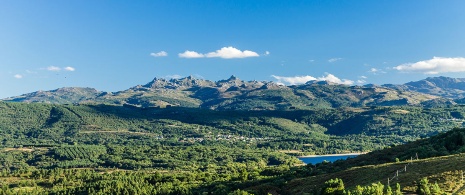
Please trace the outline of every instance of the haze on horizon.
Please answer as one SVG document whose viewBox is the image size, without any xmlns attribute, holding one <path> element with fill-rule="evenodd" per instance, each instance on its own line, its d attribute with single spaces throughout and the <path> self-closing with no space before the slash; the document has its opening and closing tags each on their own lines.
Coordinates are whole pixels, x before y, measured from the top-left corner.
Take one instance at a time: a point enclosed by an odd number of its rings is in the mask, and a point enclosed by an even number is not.
<svg viewBox="0 0 465 195">
<path fill-rule="evenodd" d="M 104 91 L 118 91 L 140 84 L 144 84 L 156 77 L 161 78 L 179 78 L 191 75 L 200 78 L 216 81 L 234 75 L 243 80 L 273 81 L 285 84 L 300 84 L 312 80 L 328 80 L 350 85 L 402 83 L 434 76 L 464 77 L 465 65 L 465 2 L 460 0 L 446 1 L 295 1 L 139 1 L 135 2 L 119 1 L 22 1 L 6 0 L 0 2 L 0 76 L 1 87 L 0 98 L 4 98 L 40 90 L 48 90 L 64 87 L 91 87 Z"/>
</svg>

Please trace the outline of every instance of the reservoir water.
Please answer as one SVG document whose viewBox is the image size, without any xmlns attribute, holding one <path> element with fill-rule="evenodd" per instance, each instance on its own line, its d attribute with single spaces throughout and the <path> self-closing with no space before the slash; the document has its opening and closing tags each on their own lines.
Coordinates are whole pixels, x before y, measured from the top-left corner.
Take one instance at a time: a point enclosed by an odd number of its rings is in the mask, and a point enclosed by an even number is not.
<svg viewBox="0 0 465 195">
<path fill-rule="evenodd" d="M 307 157 L 300 157 L 298 158 L 306 164 L 315 164 L 320 163 L 326 160 L 327 161 L 333 162 L 337 160 L 343 159 L 344 160 L 348 158 L 352 158 L 357 156 L 360 154 L 349 154 L 345 155 L 322 155 Z"/>
</svg>

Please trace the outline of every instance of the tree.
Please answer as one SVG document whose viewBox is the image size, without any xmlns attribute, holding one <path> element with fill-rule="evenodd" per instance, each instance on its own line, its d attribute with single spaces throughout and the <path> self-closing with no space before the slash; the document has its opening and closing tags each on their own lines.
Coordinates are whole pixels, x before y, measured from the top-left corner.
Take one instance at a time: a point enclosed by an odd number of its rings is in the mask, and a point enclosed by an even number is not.
<svg viewBox="0 0 465 195">
<path fill-rule="evenodd" d="M 354 190 L 352 194 L 357 195 L 362 195 L 364 191 L 364 188 L 359 185 L 357 185 L 355 190 Z"/>
<path fill-rule="evenodd" d="M 434 195 L 443 194 L 444 192 L 442 191 L 436 181 L 434 184 L 430 184 L 427 178 L 425 177 L 420 180 L 417 190 L 417 193 L 421 195 Z"/>
<path fill-rule="evenodd" d="M 325 185 L 322 191 L 322 194 L 325 195 L 342 195 L 346 192 L 344 190 L 345 188 L 342 179 L 336 178 L 334 179 L 332 179 L 325 182 Z"/>
<path fill-rule="evenodd" d="M 384 189 L 384 185 L 380 183 L 382 182 L 377 182 L 379 183 L 373 185 L 374 188 L 375 186 L 376 190 L 376 194 L 379 195 L 383 195 Z"/>
<path fill-rule="evenodd" d="M 443 194 L 444 192 L 442 191 L 436 181 L 435 184 L 431 185 L 431 194 L 435 195 L 439 194 Z"/>
<path fill-rule="evenodd" d="M 425 177 L 421 179 L 417 187 L 417 193 L 421 195 L 429 195 L 431 194 L 430 189 L 429 182 L 427 178 Z"/>
<path fill-rule="evenodd" d="M 392 193 L 393 195 L 392 190 L 390 186 L 387 186 L 386 191 L 386 193 L 384 194 L 388 195 L 392 195 Z"/>
<path fill-rule="evenodd" d="M 399 183 L 397 183 L 396 186 L 394 193 L 394 195 L 402 195 L 401 188 Z"/>
<path fill-rule="evenodd" d="M 230 193 L 227 194 L 229 195 L 254 195 L 250 193 L 249 192 L 238 189 L 239 190 L 234 191 Z"/>
</svg>

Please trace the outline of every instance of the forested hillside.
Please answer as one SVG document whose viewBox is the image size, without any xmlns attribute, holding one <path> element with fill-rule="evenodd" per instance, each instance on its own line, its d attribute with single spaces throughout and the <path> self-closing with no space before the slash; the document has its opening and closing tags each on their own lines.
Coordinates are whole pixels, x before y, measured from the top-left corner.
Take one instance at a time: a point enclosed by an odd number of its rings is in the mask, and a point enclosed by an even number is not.
<svg viewBox="0 0 465 195">
<path fill-rule="evenodd" d="M 351 151 L 366 151 L 427 137 L 455 127 L 462 127 L 464 120 L 465 107 L 459 106 L 443 108 L 397 107 L 377 107 L 303 110 L 279 111 L 218 111 L 194 108 L 143 108 L 124 106 L 98 105 L 62 105 L 40 104 L 8 103 L 2 102 L 0 106 L 2 136 L 6 136 L 3 145 L 9 147 L 22 145 L 26 146 L 86 143 L 87 144 L 99 144 L 106 143 L 100 136 L 104 135 L 105 139 L 112 137 L 117 141 L 129 142 L 128 137 L 152 140 L 158 143 L 165 142 L 180 144 L 206 144 L 218 142 L 228 146 L 232 144 L 247 144 L 251 147 L 288 150 L 295 149 L 310 153 L 339 153 Z"/>
<path fill-rule="evenodd" d="M 153 194 L 186 194 L 208 191 L 223 194 L 241 188 L 270 180 L 280 183 L 280 177 L 290 173 L 291 168 L 300 163 L 293 155 L 359 152 L 367 152 L 427 137 L 457 127 L 463 126 L 465 108 L 460 106 L 451 106 L 442 108 L 400 107 L 323 108 L 304 110 L 270 111 L 255 111 L 213 110 L 197 108 L 143 108 L 131 106 L 97 105 L 67 105 L 32 103 L 14 103 L 0 102 L 0 138 L 3 148 L 0 154 L 0 164 L 2 171 L 3 192 L 15 193 L 20 191 L 90 193 L 122 193 L 132 181 L 142 185 L 133 190 L 144 190 Z M 12 178 L 23 178 L 16 181 Z"/>
</svg>

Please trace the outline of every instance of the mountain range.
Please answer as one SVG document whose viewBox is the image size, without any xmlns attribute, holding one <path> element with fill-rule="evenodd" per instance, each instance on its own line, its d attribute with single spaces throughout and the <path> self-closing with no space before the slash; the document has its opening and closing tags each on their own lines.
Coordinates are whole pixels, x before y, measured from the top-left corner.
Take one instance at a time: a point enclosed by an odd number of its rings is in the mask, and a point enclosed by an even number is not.
<svg viewBox="0 0 465 195">
<path fill-rule="evenodd" d="M 454 78 L 446 77 L 440 76 L 442 77 L 429 77 L 425 79 L 418 81 L 414 81 L 406 83 L 402 85 L 394 85 L 390 84 L 382 85 L 385 87 L 402 90 L 406 90 L 429 94 L 446 98 L 457 99 L 465 97 L 465 78 Z"/>
<path fill-rule="evenodd" d="M 283 110 L 321 108 L 356 107 L 373 106 L 390 106 L 413 105 L 433 107 L 465 103 L 465 78 L 431 77 L 419 81 L 409 82 L 401 85 L 387 84 L 381 86 L 370 84 L 362 86 L 351 86 L 334 83 L 327 81 L 312 81 L 299 85 L 286 86 L 267 81 L 243 81 L 233 75 L 227 80 L 211 81 L 190 76 L 179 79 L 172 79 L 156 78 L 144 85 L 139 85 L 117 92 L 107 92 L 99 91 L 93 88 L 66 87 L 48 91 L 38 91 L 5 99 L 1 101 L 16 102 L 39 102 L 65 104 L 105 104 L 144 107 L 169 107 L 173 106 L 186 107 L 197 107 L 215 110 Z"/>
</svg>

